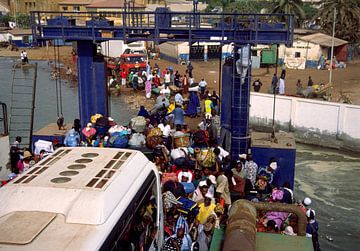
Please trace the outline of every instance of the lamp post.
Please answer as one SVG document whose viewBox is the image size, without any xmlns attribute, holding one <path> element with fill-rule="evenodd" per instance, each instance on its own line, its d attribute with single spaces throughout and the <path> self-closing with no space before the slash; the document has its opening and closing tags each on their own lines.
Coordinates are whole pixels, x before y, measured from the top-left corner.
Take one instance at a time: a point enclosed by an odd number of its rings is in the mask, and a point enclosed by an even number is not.
<svg viewBox="0 0 360 251">
<path fill-rule="evenodd" d="M 197 9 L 198 1 L 199 0 L 193 0 L 194 11 L 194 15 L 198 10 Z"/>
<path fill-rule="evenodd" d="M 124 7 L 123 12 L 123 27 L 127 26 L 126 25 L 126 12 L 127 2 L 128 1 L 124 0 L 124 5 L 123 9 Z"/>
<path fill-rule="evenodd" d="M 193 12 L 194 16 L 194 20 L 193 24 L 194 22 L 194 27 L 197 27 L 197 21 L 196 14 L 198 11 L 197 6 L 198 8 L 198 0 L 193 0 L 193 6 L 194 14 Z"/>
</svg>

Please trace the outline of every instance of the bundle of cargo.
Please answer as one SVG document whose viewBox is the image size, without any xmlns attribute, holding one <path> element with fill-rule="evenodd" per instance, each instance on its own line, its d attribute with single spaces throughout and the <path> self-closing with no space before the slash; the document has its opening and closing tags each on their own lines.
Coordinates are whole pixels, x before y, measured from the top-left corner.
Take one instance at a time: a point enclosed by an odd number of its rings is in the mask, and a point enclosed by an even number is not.
<svg viewBox="0 0 360 251">
<path fill-rule="evenodd" d="M 190 142 L 190 134 L 185 134 L 181 135 L 172 137 L 174 138 L 174 146 L 175 148 L 182 147 L 188 147 Z"/>
<path fill-rule="evenodd" d="M 147 147 L 151 149 L 155 149 L 156 146 L 159 145 L 163 144 L 163 140 L 162 136 L 163 134 L 160 128 L 153 128 L 149 130 L 146 140 L 146 143 Z"/>
<path fill-rule="evenodd" d="M 136 132 L 140 133 L 144 132 L 146 125 L 146 119 L 142 116 L 138 116 L 131 119 L 130 124 L 131 129 L 135 131 Z"/>
</svg>

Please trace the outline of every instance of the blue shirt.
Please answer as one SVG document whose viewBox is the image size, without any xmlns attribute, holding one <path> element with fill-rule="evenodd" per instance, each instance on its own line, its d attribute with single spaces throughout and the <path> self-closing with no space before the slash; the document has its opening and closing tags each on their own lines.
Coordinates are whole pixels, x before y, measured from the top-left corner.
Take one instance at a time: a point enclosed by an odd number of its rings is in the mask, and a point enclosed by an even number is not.
<svg viewBox="0 0 360 251">
<path fill-rule="evenodd" d="M 174 114 L 174 124 L 176 125 L 178 124 L 183 125 L 184 123 L 184 112 L 182 108 L 178 107 L 174 109 L 172 113 Z"/>
<path fill-rule="evenodd" d="M 273 172 L 268 171 L 267 168 L 268 167 L 260 167 L 258 171 L 258 176 L 266 177 L 269 184 L 272 184 L 274 175 Z"/>
<path fill-rule="evenodd" d="M 318 222 L 316 220 L 312 220 L 307 224 L 306 229 L 306 237 L 312 237 L 312 236 L 316 231 L 317 233 L 319 229 Z"/>
</svg>

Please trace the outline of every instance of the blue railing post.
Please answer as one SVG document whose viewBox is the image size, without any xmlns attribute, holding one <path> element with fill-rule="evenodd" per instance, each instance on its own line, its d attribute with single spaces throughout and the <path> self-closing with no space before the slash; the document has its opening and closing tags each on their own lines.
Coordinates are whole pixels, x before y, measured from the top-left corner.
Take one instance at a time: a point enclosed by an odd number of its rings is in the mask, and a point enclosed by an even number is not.
<svg viewBox="0 0 360 251">
<path fill-rule="evenodd" d="M 249 120 L 249 106 L 250 92 L 249 90 L 251 78 L 250 72 L 251 64 L 251 49 L 250 45 L 245 45 L 235 44 L 234 47 L 233 70 L 232 96 L 231 121 L 231 156 L 234 158 L 238 158 L 238 154 L 247 153 L 248 149 L 250 147 L 249 128 L 248 130 Z"/>
</svg>

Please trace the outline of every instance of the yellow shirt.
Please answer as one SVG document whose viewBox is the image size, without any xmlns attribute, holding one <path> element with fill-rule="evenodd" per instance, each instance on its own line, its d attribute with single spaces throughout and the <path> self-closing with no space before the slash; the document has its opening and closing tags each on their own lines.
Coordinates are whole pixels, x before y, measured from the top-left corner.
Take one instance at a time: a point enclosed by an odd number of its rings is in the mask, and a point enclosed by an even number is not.
<svg viewBox="0 0 360 251">
<path fill-rule="evenodd" d="M 205 113 L 207 113 L 211 114 L 212 106 L 212 101 L 208 99 L 209 100 L 205 100 Z"/>
<path fill-rule="evenodd" d="M 168 108 L 167 112 L 170 113 L 175 109 L 175 104 L 173 103 L 171 103 Z"/>
<path fill-rule="evenodd" d="M 214 203 L 211 203 L 207 208 L 204 203 L 205 202 L 203 202 L 199 204 L 199 212 L 197 216 L 197 220 L 202 224 L 205 224 L 207 220 L 208 217 L 213 213 L 216 206 Z"/>
</svg>

